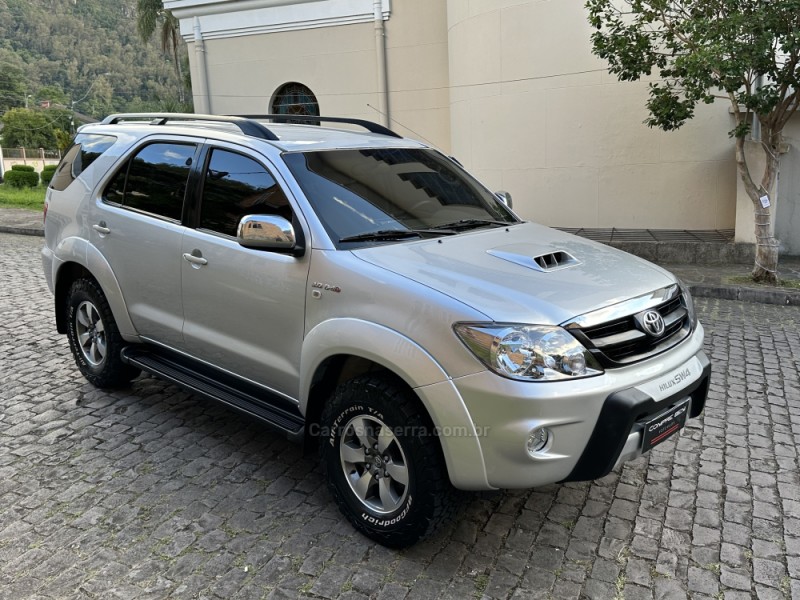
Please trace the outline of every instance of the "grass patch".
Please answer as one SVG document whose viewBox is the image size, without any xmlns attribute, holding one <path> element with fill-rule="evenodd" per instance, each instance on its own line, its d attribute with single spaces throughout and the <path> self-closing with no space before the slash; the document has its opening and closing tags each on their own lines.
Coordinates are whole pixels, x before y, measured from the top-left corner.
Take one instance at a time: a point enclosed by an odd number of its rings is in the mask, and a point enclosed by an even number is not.
<svg viewBox="0 0 800 600">
<path fill-rule="evenodd" d="M 775 287 L 768 284 L 753 281 L 749 276 L 732 276 L 727 278 L 725 282 L 730 284 L 734 284 L 763 287 Z M 778 287 L 790 289 L 795 289 L 800 290 L 800 280 L 778 280 Z"/>
<path fill-rule="evenodd" d="M 721 565 L 718 563 L 711 563 L 709 564 L 703 565 L 702 568 L 709 571 L 714 573 L 719 576 L 721 573 Z"/>
<path fill-rule="evenodd" d="M 6 184 L 0 184 L 0 207 L 9 207 L 24 208 L 36 210 L 41 210 L 43 206 L 45 194 L 47 188 L 41 185 L 34 188 L 16 188 Z"/>
<path fill-rule="evenodd" d="M 475 578 L 476 597 L 482 597 L 489 583 L 489 576 L 485 574 L 482 574 Z"/>
</svg>

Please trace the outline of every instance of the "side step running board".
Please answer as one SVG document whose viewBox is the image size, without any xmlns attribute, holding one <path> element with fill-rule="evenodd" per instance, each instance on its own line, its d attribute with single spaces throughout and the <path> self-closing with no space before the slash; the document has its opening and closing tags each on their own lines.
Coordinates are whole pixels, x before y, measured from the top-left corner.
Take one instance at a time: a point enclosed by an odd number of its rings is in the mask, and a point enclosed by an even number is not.
<svg viewBox="0 0 800 600">
<path fill-rule="evenodd" d="M 227 374 L 178 355 L 163 353 L 151 347 L 138 345 L 125 347 L 121 353 L 121 360 L 151 374 L 176 384 L 190 391 L 219 402 L 258 419 L 295 440 L 302 439 L 304 432 L 304 419 L 296 407 L 282 398 L 247 382 L 239 380 Z"/>
</svg>

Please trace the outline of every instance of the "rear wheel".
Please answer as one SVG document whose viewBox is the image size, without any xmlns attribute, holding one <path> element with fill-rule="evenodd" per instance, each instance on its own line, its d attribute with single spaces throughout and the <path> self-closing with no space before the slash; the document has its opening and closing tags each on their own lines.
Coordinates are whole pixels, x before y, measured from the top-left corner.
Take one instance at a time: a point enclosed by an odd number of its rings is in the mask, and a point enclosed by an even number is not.
<svg viewBox="0 0 800 600">
<path fill-rule="evenodd" d="M 66 302 L 68 337 L 71 349 L 77 365 L 84 377 L 97 387 L 118 387 L 128 384 L 141 371 L 122 362 L 120 353 L 125 344 L 120 334 L 105 296 L 99 286 L 93 279 L 81 278 L 73 283 L 67 295 Z"/>
<path fill-rule="evenodd" d="M 355 378 L 341 385 L 323 412 L 321 420 L 323 436 L 320 447 L 322 464 L 332 494 L 342 512 L 361 533 L 384 545 L 397 548 L 409 546 L 430 534 L 456 510 L 456 494 L 448 479 L 439 442 L 428 419 L 411 391 L 392 377 L 380 374 L 372 374 Z"/>
</svg>

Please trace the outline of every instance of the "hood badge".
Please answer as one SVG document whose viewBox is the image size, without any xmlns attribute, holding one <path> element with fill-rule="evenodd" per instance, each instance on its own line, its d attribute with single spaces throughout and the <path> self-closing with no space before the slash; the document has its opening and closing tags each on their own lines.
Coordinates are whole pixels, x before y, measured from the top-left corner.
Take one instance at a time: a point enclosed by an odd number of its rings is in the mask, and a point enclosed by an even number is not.
<svg viewBox="0 0 800 600">
<path fill-rule="evenodd" d="M 646 333 L 655 338 L 657 338 L 663 335 L 665 331 L 665 323 L 661 314 L 655 310 L 648 310 L 637 315 L 636 319 L 639 323 L 642 330 Z"/>
</svg>

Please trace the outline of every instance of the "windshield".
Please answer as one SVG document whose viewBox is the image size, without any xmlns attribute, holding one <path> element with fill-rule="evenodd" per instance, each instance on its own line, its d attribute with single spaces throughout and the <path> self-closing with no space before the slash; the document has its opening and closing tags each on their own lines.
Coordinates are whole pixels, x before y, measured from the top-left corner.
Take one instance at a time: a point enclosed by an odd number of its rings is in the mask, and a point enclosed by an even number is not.
<svg viewBox="0 0 800 600">
<path fill-rule="evenodd" d="M 285 153 L 283 158 L 335 244 L 339 247 L 351 247 L 355 244 L 387 243 L 445 234 L 482 227 L 503 226 L 520 222 L 496 197 L 450 160 L 430 149 L 392 149 L 332 150 L 328 151 Z M 393 235 L 401 231 L 405 235 Z"/>
</svg>

